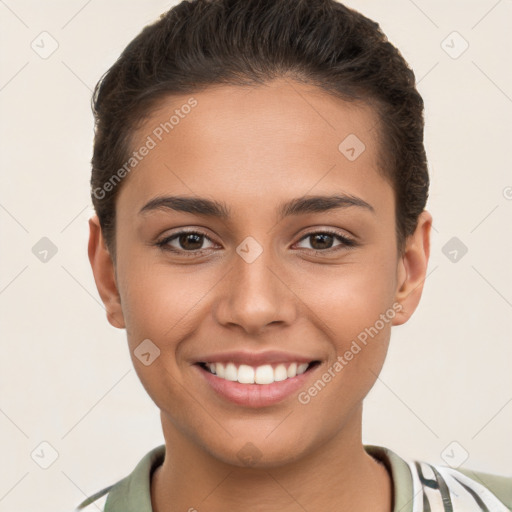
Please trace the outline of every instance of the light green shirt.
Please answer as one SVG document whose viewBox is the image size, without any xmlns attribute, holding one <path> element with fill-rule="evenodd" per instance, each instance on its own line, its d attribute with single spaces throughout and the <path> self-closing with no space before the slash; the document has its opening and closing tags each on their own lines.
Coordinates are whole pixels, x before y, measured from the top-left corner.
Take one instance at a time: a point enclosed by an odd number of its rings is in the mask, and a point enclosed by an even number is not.
<svg viewBox="0 0 512 512">
<path fill-rule="evenodd" d="M 406 461 L 388 448 L 372 445 L 364 445 L 366 452 L 384 464 L 390 473 L 393 481 L 393 512 L 512 512 L 512 478 L 460 468 L 456 469 L 446 466 L 429 464 L 422 461 Z M 149 452 L 142 458 L 131 474 L 83 501 L 74 512 L 152 512 L 150 489 L 152 471 L 164 462 L 165 445 L 160 445 Z"/>
</svg>

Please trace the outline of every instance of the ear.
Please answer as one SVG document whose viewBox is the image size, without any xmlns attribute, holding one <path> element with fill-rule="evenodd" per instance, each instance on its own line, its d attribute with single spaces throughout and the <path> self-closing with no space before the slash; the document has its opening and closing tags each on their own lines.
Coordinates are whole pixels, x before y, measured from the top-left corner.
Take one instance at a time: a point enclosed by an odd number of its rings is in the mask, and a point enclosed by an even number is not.
<svg viewBox="0 0 512 512">
<path fill-rule="evenodd" d="M 400 258 L 398 262 L 397 275 L 397 288 L 395 296 L 395 302 L 400 304 L 402 308 L 397 313 L 393 320 L 392 325 L 400 325 L 406 322 L 410 318 L 417 307 L 421 297 L 427 269 L 430 252 L 430 235 L 432 223 L 432 216 L 428 211 L 424 210 L 419 216 L 416 229 L 407 239 L 404 253 Z"/>
<path fill-rule="evenodd" d="M 116 281 L 115 268 L 106 244 L 97 215 L 89 218 L 89 225 L 90 231 L 88 247 L 88 254 L 98 292 L 105 306 L 109 323 L 116 328 L 125 328 L 125 324 L 121 306 L 120 297 Z"/>
</svg>

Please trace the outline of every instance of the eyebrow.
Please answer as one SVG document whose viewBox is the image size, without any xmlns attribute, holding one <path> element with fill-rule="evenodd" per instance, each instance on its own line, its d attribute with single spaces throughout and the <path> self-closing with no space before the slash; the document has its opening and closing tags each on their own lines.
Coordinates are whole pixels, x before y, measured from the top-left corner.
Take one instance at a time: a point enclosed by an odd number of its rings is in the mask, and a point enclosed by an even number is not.
<svg viewBox="0 0 512 512">
<path fill-rule="evenodd" d="M 324 212 L 336 209 L 355 207 L 361 208 L 369 211 L 375 213 L 374 209 L 369 203 L 358 197 L 346 194 L 338 194 L 334 195 L 321 195 L 305 196 L 293 199 L 282 204 L 278 209 L 278 214 L 280 219 L 285 217 L 311 213 Z M 159 196 L 154 198 L 144 205 L 139 212 L 139 215 L 158 210 L 166 211 L 170 210 L 220 218 L 226 220 L 230 218 L 230 209 L 225 203 L 198 197 L 174 196 Z"/>
</svg>

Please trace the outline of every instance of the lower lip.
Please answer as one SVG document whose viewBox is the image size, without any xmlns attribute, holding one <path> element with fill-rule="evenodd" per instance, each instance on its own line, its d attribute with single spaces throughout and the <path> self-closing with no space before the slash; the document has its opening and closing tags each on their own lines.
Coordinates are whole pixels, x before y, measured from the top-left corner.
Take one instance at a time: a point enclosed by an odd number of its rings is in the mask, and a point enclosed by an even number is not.
<svg viewBox="0 0 512 512">
<path fill-rule="evenodd" d="M 231 381 L 218 377 L 207 370 L 196 364 L 194 366 L 213 389 L 222 397 L 238 405 L 255 408 L 269 406 L 277 403 L 297 392 L 303 387 L 306 381 L 319 365 L 317 364 L 307 370 L 303 373 L 292 378 L 269 384 L 243 384 L 236 381 Z"/>
</svg>

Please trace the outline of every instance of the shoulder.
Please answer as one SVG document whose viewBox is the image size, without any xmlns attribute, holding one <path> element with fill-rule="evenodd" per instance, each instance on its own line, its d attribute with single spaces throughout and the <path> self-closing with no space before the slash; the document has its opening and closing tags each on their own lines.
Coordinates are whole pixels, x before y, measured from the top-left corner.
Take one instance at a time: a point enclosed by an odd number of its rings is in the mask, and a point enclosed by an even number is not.
<svg viewBox="0 0 512 512">
<path fill-rule="evenodd" d="M 434 464 L 421 460 L 403 458 L 389 448 L 373 445 L 365 445 L 366 451 L 375 458 L 386 465 L 392 480 L 394 500 L 393 512 L 424 512 L 445 511 L 458 512 L 512 512 L 512 477 L 503 476 L 474 470 L 469 468 L 456 468 L 446 465 Z"/>
<path fill-rule="evenodd" d="M 105 488 L 84 500 L 77 506 L 73 512 L 104 512 L 104 509 L 109 492 L 115 485 L 112 485 Z"/>
<path fill-rule="evenodd" d="M 414 491 L 420 492 L 423 501 L 432 505 L 437 504 L 440 510 L 444 510 L 443 505 L 449 503 L 453 506 L 453 510 L 470 511 L 508 512 L 512 510 L 512 478 L 473 470 L 468 468 L 454 468 L 447 466 L 430 464 L 423 461 L 414 460 L 408 462 L 413 480 Z M 432 506 L 433 511 L 438 509 Z"/>
<path fill-rule="evenodd" d="M 506 476 L 493 474 L 485 472 L 475 471 L 471 469 L 463 468 L 459 468 L 458 471 L 474 481 L 479 483 L 490 491 L 495 495 L 512 511 L 512 476 L 508 477 Z"/>
<path fill-rule="evenodd" d="M 99 491 L 83 500 L 74 510 L 74 512 L 123 512 L 138 512 L 151 510 L 151 498 L 150 494 L 151 478 L 153 470 L 163 462 L 165 455 L 165 445 L 160 445 L 146 453 L 138 463 L 131 473 L 115 483 Z"/>
</svg>

